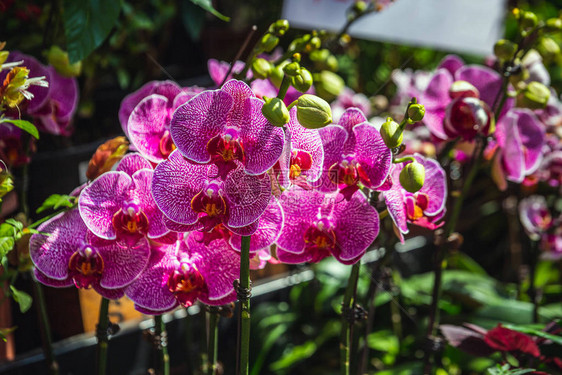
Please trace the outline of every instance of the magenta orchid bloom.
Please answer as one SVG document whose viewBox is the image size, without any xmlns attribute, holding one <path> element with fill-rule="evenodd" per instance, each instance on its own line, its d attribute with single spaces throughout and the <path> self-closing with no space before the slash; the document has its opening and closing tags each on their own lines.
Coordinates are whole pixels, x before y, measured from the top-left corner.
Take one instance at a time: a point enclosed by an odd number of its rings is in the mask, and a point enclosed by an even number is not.
<svg viewBox="0 0 562 375">
<path fill-rule="evenodd" d="M 245 66 L 244 62 L 237 60 L 239 61 L 234 62 L 234 65 L 229 76 L 225 80 L 225 77 L 228 72 L 230 68 L 230 63 L 224 61 L 220 61 L 215 59 L 209 59 L 207 63 L 209 74 L 216 85 L 219 86 L 223 83 L 233 78 L 233 75 L 241 72 Z M 251 76 L 251 70 L 248 73 L 249 79 Z"/>
<path fill-rule="evenodd" d="M 116 171 L 104 173 L 82 190 L 78 202 L 79 211 L 87 227 L 97 236 L 109 240 L 116 240 L 129 244 L 135 243 L 139 238 L 146 236 L 152 240 L 168 234 L 169 230 L 165 227 L 162 214 L 157 207 L 150 190 L 153 178 L 154 171 L 144 164 L 139 154 L 125 158 L 118 166 Z"/>
<path fill-rule="evenodd" d="M 499 186 L 502 190 L 506 188 L 503 178 L 514 182 L 521 183 L 527 175 L 534 173 L 539 167 L 543 158 L 543 148 L 545 144 L 545 131 L 544 126 L 533 112 L 527 109 L 514 108 L 509 111 L 502 117 L 498 123 L 496 131 L 496 142 L 490 145 L 487 151 L 488 155 L 498 149 L 494 162 L 500 165 L 493 168 L 494 179 L 499 182 Z"/>
<path fill-rule="evenodd" d="M 275 164 L 283 151 L 284 135 L 283 130 L 270 124 L 260 111 L 264 102 L 256 97 L 248 85 L 241 81 L 231 80 L 218 90 L 202 92 L 176 110 L 172 119 L 170 131 L 174 142 L 179 151 L 187 158 L 195 162 L 204 164 L 211 163 L 217 165 L 219 176 L 224 179 L 239 163 L 243 166 L 246 173 L 252 175 L 261 175 Z"/>
<path fill-rule="evenodd" d="M 271 183 L 268 174 L 256 176 L 246 174 L 242 166 L 238 164 L 236 169 L 230 171 L 224 180 L 219 178 L 217 166 L 211 165 L 203 165 L 194 163 L 184 158 L 180 151 L 176 149 L 168 159 L 158 165 L 155 171 L 151 190 L 157 205 L 167 218 L 166 225 L 175 231 L 196 230 L 210 231 L 219 224 L 223 224 L 231 230 L 243 235 L 251 234 L 257 227 L 257 220 L 263 213 L 268 205 L 272 195 L 271 190 Z"/>
<path fill-rule="evenodd" d="M 197 300 L 209 305 L 222 305 L 236 300 L 236 293 L 233 286 L 233 281 L 239 277 L 240 257 L 224 239 L 218 239 L 213 241 L 207 246 L 195 239 L 193 232 L 186 239 L 170 245 L 164 245 L 152 251 L 148 265 L 144 271 L 126 290 L 126 294 L 135 304 L 136 309 L 144 313 L 156 315 L 169 311 L 180 305 L 186 307 L 190 306 Z"/>
<path fill-rule="evenodd" d="M 283 188 L 287 188 L 293 184 L 304 186 L 315 185 L 313 184 L 321 178 L 324 161 L 324 149 L 321 137 L 318 130 L 308 129 L 301 126 L 297 119 L 296 112 L 296 108 L 292 108 L 290 112 L 290 120 L 286 126 L 285 133 L 286 138 L 283 152 L 274 168 L 279 183 Z"/>
<path fill-rule="evenodd" d="M 462 59 L 452 56 L 447 56 L 441 63 L 431 79 L 427 87 L 420 97 L 419 102 L 424 104 L 426 111 L 423 121 L 435 137 L 442 140 L 452 139 L 460 136 L 465 140 L 472 140 L 479 133 L 486 135 L 493 130 L 493 108 L 497 96 L 502 86 L 502 78 L 499 73 L 485 66 L 473 65 L 463 65 Z M 512 100 L 508 99 L 502 113 L 512 106 Z"/>
<path fill-rule="evenodd" d="M 369 123 L 361 111 L 355 108 L 350 108 L 342 116 L 338 125 L 330 125 L 319 130 L 324 146 L 324 172 L 319 189 L 324 192 L 332 192 L 340 189 L 341 193 L 348 199 L 359 189 L 359 184 L 371 189 L 375 189 L 384 183 L 389 173 L 392 162 L 392 153 L 385 144 L 378 130 Z"/>
<path fill-rule="evenodd" d="M 124 133 L 129 137 L 128 126 L 129 118 L 137 105 L 145 98 L 151 95 L 156 94 L 164 97 L 168 100 L 167 105 L 172 108 L 174 100 L 182 91 L 181 87 L 173 81 L 151 81 L 142 86 L 140 89 L 128 95 L 122 100 L 119 111 L 119 120 Z"/>
<path fill-rule="evenodd" d="M 46 233 L 50 235 L 34 234 L 30 240 L 30 256 L 36 268 L 35 273 L 38 280 L 46 285 L 57 287 L 65 287 L 74 285 L 79 288 L 93 288 L 104 297 L 112 299 L 120 298 L 124 292 L 124 288 L 135 280 L 147 265 L 150 254 L 150 248 L 147 240 L 142 238 L 133 245 L 124 246 L 114 241 L 110 241 L 99 238 L 89 231 L 79 214 L 78 210 L 75 209 L 59 215 L 41 225 L 38 229 L 41 233 Z"/>
<path fill-rule="evenodd" d="M 357 108 L 363 112 L 366 117 L 369 117 L 371 114 L 371 103 L 368 97 L 361 93 L 355 93 L 351 88 L 345 87 L 343 91 L 339 95 L 334 102 L 331 103 L 332 112 L 332 116 L 334 120 L 338 121 L 345 111 L 350 108 Z"/>
<path fill-rule="evenodd" d="M 438 223 L 443 217 L 446 211 L 447 186 L 446 173 L 437 161 L 415 154 L 415 159 L 425 167 L 425 181 L 423 186 L 417 193 L 409 193 L 399 184 L 399 176 L 404 164 L 395 164 L 391 176 L 392 186 L 387 190 L 383 192 L 384 197 L 388 211 L 391 217 L 399 231 L 399 237 L 402 243 L 404 239 L 403 235 L 409 232 L 407 222 L 433 230 L 443 225 L 443 223 Z"/>
<path fill-rule="evenodd" d="M 354 193 L 348 201 L 339 193 L 324 194 L 316 190 L 305 190 L 295 186 L 283 192 L 280 198 L 281 205 L 285 216 L 285 222 L 277 243 L 277 256 L 279 260 L 285 263 L 317 262 L 332 254 L 339 262 L 346 264 L 354 264 L 360 259 L 379 233 L 379 219 L 377 211 L 369 204 L 364 194 L 359 191 Z"/>
<path fill-rule="evenodd" d="M 553 224 L 553 219 L 548 208 L 546 200 L 543 196 L 533 195 L 521 200 L 519 204 L 519 216 L 521 224 L 531 239 L 536 241 L 540 239 L 541 235 L 549 230 Z"/>
</svg>

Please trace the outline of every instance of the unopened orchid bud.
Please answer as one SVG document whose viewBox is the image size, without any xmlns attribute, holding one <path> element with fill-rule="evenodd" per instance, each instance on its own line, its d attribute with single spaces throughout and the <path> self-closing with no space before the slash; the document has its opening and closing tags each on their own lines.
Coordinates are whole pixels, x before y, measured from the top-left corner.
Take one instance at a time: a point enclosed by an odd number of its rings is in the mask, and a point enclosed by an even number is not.
<svg viewBox="0 0 562 375">
<path fill-rule="evenodd" d="M 500 39 L 495 43 L 494 48 L 494 53 L 497 58 L 501 60 L 506 61 L 511 60 L 517 50 L 517 45 L 509 40 L 504 39 Z"/>
<path fill-rule="evenodd" d="M 323 99 L 317 96 L 309 94 L 305 94 L 300 96 L 297 102 L 297 119 L 302 126 L 309 129 L 318 129 L 324 127 L 332 122 L 332 115 L 330 105 Z"/>
<path fill-rule="evenodd" d="M 81 60 L 73 64 L 70 64 L 68 53 L 63 50 L 57 46 L 52 46 L 47 53 L 47 57 L 49 64 L 53 66 L 58 73 L 66 77 L 75 77 L 80 75 L 82 65 Z"/>
<path fill-rule="evenodd" d="M 551 61 L 555 59 L 560 53 L 560 48 L 558 43 L 551 38 L 547 37 L 543 37 L 540 41 L 537 46 L 537 50 L 545 61 Z"/>
<path fill-rule="evenodd" d="M 265 103 L 262 108 L 262 112 L 264 116 L 271 124 L 278 127 L 282 127 L 289 122 L 290 117 L 289 112 L 282 99 L 276 98 L 270 98 L 264 97 Z"/>
<path fill-rule="evenodd" d="M 306 48 L 308 52 L 311 52 L 320 48 L 322 43 L 319 37 L 315 36 L 316 37 L 312 37 L 308 43 Z"/>
<path fill-rule="evenodd" d="M 312 75 L 305 67 L 301 67 L 296 75 L 291 78 L 291 83 L 294 88 L 303 93 L 309 90 L 312 85 L 313 81 Z"/>
<path fill-rule="evenodd" d="M 339 68 L 339 64 L 337 59 L 334 55 L 330 55 L 326 61 L 326 69 L 333 72 L 337 71 Z"/>
<path fill-rule="evenodd" d="M 313 75 L 315 87 L 317 94 L 327 100 L 331 100 L 338 96 L 343 90 L 345 86 L 344 80 L 337 74 L 327 70 L 323 70 L 322 72 Z"/>
<path fill-rule="evenodd" d="M 276 36 L 272 34 L 266 33 L 262 38 L 258 46 L 258 49 L 266 52 L 270 52 L 277 46 L 279 42 L 279 38 Z"/>
<path fill-rule="evenodd" d="M 414 193 L 418 191 L 423 187 L 425 180 L 425 169 L 423 165 L 417 161 L 414 161 L 404 166 L 404 167 L 400 173 L 399 178 L 400 183 L 403 188 L 410 193 Z"/>
<path fill-rule="evenodd" d="M 545 30 L 548 32 L 554 32 L 562 30 L 562 19 L 558 18 L 549 18 L 545 23 Z"/>
<path fill-rule="evenodd" d="M 529 83 L 529 84 L 517 94 L 516 102 L 516 106 L 519 107 L 531 109 L 541 109 L 545 108 L 550 96 L 550 91 L 548 87 L 541 83 L 534 81 Z"/>
<path fill-rule="evenodd" d="M 413 123 L 421 121 L 424 117 L 425 113 L 425 107 L 421 104 L 412 104 L 408 107 L 407 114 L 408 112 L 409 123 Z"/>
<path fill-rule="evenodd" d="M 284 66 L 283 70 L 285 74 L 292 77 L 298 74 L 298 73 L 300 69 L 300 64 L 297 62 L 292 62 Z"/>
<path fill-rule="evenodd" d="M 253 73 L 256 78 L 261 79 L 267 79 L 271 71 L 271 63 L 265 59 L 263 58 L 257 58 L 253 60 L 251 67 Z"/>
<path fill-rule="evenodd" d="M 280 19 L 282 20 L 278 20 L 270 25 L 268 32 L 275 35 L 279 37 L 284 35 L 289 28 L 289 22 L 284 19 Z"/>
<path fill-rule="evenodd" d="M 384 142 L 389 149 L 394 149 L 402 144 L 403 136 L 403 130 L 398 123 L 394 121 L 391 117 L 388 117 L 386 121 L 381 126 L 380 133 Z"/>
<path fill-rule="evenodd" d="M 537 24 L 538 23 L 538 19 L 536 15 L 532 12 L 528 11 L 524 11 L 520 13 L 520 24 L 523 30 L 534 28 Z"/>
<path fill-rule="evenodd" d="M 364 0 L 357 0 L 353 5 L 352 9 L 355 13 L 360 14 L 362 14 L 367 9 L 368 5 Z"/>
<path fill-rule="evenodd" d="M 326 60 L 330 55 L 330 51 L 327 49 L 317 49 L 319 50 L 312 51 L 309 56 L 310 60 L 314 62 L 322 62 Z"/>
<path fill-rule="evenodd" d="M 477 88 L 467 81 L 459 80 L 452 83 L 449 89 L 449 95 L 451 99 L 455 99 L 461 97 L 470 97 L 479 98 L 480 94 Z"/>
</svg>

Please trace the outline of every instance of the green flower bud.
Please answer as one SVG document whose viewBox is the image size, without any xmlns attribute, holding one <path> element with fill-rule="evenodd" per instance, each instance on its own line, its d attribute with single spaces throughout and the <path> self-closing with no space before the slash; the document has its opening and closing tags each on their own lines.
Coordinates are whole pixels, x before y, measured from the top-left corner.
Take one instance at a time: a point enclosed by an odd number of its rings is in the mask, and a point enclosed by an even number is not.
<svg viewBox="0 0 562 375">
<path fill-rule="evenodd" d="M 305 67 L 301 67 L 296 75 L 291 78 L 291 83 L 294 88 L 303 93 L 309 90 L 312 85 L 313 81 L 312 75 Z"/>
<path fill-rule="evenodd" d="M 316 50 L 311 52 L 309 56 L 310 60 L 314 62 L 322 62 L 326 60 L 330 55 L 330 51 L 327 49 L 318 49 Z"/>
<path fill-rule="evenodd" d="M 307 51 L 310 52 L 316 50 L 320 48 L 322 43 L 319 37 L 314 36 L 316 37 L 312 37 L 306 47 Z"/>
<path fill-rule="evenodd" d="M 276 98 L 270 98 L 264 97 L 265 102 L 262 108 L 262 113 L 271 124 L 278 127 L 282 127 L 289 122 L 290 118 L 289 112 L 282 99 Z"/>
<path fill-rule="evenodd" d="M 384 142 L 389 149 L 393 149 L 401 145 L 403 140 L 403 131 L 400 126 L 397 122 L 393 121 L 391 117 L 388 117 L 386 121 L 382 125 L 380 131 L 382 137 Z"/>
<path fill-rule="evenodd" d="M 292 62 L 284 66 L 283 70 L 285 74 L 292 77 L 298 74 L 298 73 L 300 69 L 300 64 L 297 62 Z"/>
<path fill-rule="evenodd" d="M 366 2 L 362 0 L 360 0 L 355 2 L 352 8 L 354 12 L 359 14 L 364 13 L 368 6 Z"/>
<path fill-rule="evenodd" d="M 506 61 L 511 60 L 517 50 L 517 45 L 509 40 L 504 39 L 500 39 L 495 43 L 494 48 L 494 54 L 498 59 Z"/>
<path fill-rule="evenodd" d="M 414 161 L 404 166 L 404 167 L 400 173 L 399 178 L 400 183 L 403 188 L 410 193 L 414 193 L 418 191 L 423 187 L 425 180 L 425 168 L 420 162 Z"/>
<path fill-rule="evenodd" d="M 551 38 L 547 37 L 542 37 L 537 47 L 537 49 L 544 60 L 549 61 L 555 60 L 556 56 L 560 54 L 560 47 L 556 41 Z"/>
<path fill-rule="evenodd" d="M 47 57 L 49 64 L 53 66 L 58 73 L 66 77 L 74 77 L 80 75 L 82 65 L 81 61 L 71 64 L 69 63 L 68 53 L 63 50 L 57 46 L 52 46 L 47 53 Z"/>
<path fill-rule="evenodd" d="M 337 59 L 334 55 L 330 55 L 326 61 L 326 69 L 333 72 L 338 71 L 339 67 L 339 64 Z"/>
<path fill-rule="evenodd" d="M 545 30 L 548 32 L 554 32 L 562 30 L 562 19 L 558 18 L 551 18 L 546 21 Z"/>
<path fill-rule="evenodd" d="M 419 104 L 413 104 L 408 107 L 408 112 L 407 110 L 409 121 L 411 123 L 413 123 L 421 121 L 424 117 L 425 113 L 425 108 L 423 105 Z"/>
<path fill-rule="evenodd" d="M 516 106 L 519 107 L 531 109 L 541 109 L 545 108 L 550 96 L 550 91 L 548 87 L 541 83 L 533 81 L 531 82 L 523 89 L 517 94 L 516 102 Z"/>
<path fill-rule="evenodd" d="M 280 19 L 282 20 L 278 20 L 270 25 L 268 32 L 275 35 L 279 37 L 284 35 L 289 28 L 289 22 L 284 19 Z"/>
<path fill-rule="evenodd" d="M 256 78 L 261 79 L 266 79 L 269 75 L 271 71 L 272 67 L 270 62 L 263 58 L 257 58 L 253 60 L 251 67 L 253 73 Z"/>
<path fill-rule="evenodd" d="M 281 85 L 284 74 L 283 68 L 286 64 L 287 63 L 282 63 L 282 64 L 278 66 L 272 65 L 271 69 L 269 73 L 269 78 L 278 89 Z"/>
<path fill-rule="evenodd" d="M 317 96 L 309 94 L 304 94 L 299 97 L 296 104 L 297 110 L 297 119 L 302 126 L 309 129 L 318 129 L 324 127 L 332 122 L 332 115 L 330 105 L 324 100 Z"/>
<path fill-rule="evenodd" d="M 538 18 L 533 12 L 525 11 L 520 13 L 520 24 L 523 30 L 534 28 L 537 24 L 538 22 Z"/>
<path fill-rule="evenodd" d="M 326 100 L 332 100 L 336 98 L 341 92 L 345 88 L 345 83 L 343 79 L 337 74 L 327 70 L 323 70 L 322 72 L 317 74 L 313 75 L 315 87 L 317 94 Z"/>
<path fill-rule="evenodd" d="M 273 34 L 267 33 L 262 38 L 258 46 L 258 49 L 263 51 L 268 52 L 272 51 L 278 44 L 279 42 L 279 38 Z"/>
</svg>

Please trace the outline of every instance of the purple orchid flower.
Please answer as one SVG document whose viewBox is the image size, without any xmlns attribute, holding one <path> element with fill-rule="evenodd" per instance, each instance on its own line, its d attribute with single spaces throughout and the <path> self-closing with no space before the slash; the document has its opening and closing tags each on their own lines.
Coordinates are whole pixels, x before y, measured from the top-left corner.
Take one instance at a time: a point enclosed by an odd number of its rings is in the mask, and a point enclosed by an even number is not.
<svg viewBox="0 0 562 375">
<path fill-rule="evenodd" d="M 272 196 L 270 177 L 266 174 L 255 176 L 246 174 L 242 166 L 238 164 L 236 169 L 229 172 L 224 180 L 219 178 L 217 166 L 211 165 L 203 165 L 194 163 L 184 158 L 180 151 L 176 149 L 168 159 L 159 164 L 156 168 L 152 185 L 152 193 L 157 205 L 167 218 L 166 225 L 176 231 L 197 230 L 209 231 L 219 224 L 223 224 L 229 229 L 242 235 L 247 235 L 256 230 L 258 218 L 263 214 Z"/>
<path fill-rule="evenodd" d="M 493 173 L 501 175 L 493 177 L 500 181 L 504 175 L 507 180 L 519 183 L 523 182 L 525 176 L 532 174 L 539 168 L 543 158 L 543 147 L 545 144 L 545 130 L 544 126 L 533 112 L 527 109 L 514 108 L 507 112 L 507 114 L 501 118 L 497 125 L 496 134 L 496 142 L 489 145 L 488 154 L 492 153 L 499 148 L 499 155 L 496 156 L 495 162 L 500 164 L 501 168 L 494 168 Z"/>
<path fill-rule="evenodd" d="M 304 190 L 296 186 L 283 192 L 280 198 L 281 205 L 285 216 L 285 223 L 278 240 L 277 257 L 281 262 L 288 263 L 317 262 L 328 256 L 332 255 L 340 262 L 346 264 L 356 263 L 362 256 L 377 236 L 379 231 L 379 219 L 377 211 L 369 204 L 364 194 L 359 191 L 355 192 L 348 201 L 339 193 L 324 194 L 316 190 Z"/>
<path fill-rule="evenodd" d="M 361 93 L 355 93 L 351 88 L 345 87 L 343 91 L 339 95 L 331 104 L 332 112 L 332 116 L 335 121 L 339 120 L 340 118 L 347 109 L 355 107 L 362 111 L 367 118 L 371 115 L 371 103 L 368 97 Z"/>
<path fill-rule="evenodd" d="M 437 161 L 415 154 L 415 159 L 425 167 L 425 181 L 423 186 L 417 193 L 409 193 L 399 184 L 399 176 L 404 164 L 395 164 L 391 174 L 391 188 L 383 192 L 386 205 L 389 213 L 399 231 L 399 237 L 402 243 L 404 239 L 403 235 L 409 232 L 407 222 L 433 230 L 438 228 L 445 223 L 438 223 L 443 217 L 446 211 L 447 186 L 446 173 Z"/>
<path fill-rule="evenodd" d="M 219 176 L 224 179 L 240 163 L 244 166 L 245 172 L 251 175 L 261 175 L 275 164 L 283 151 L 284 135 L 283 130 L 270 124 L 260 111 L 264 102 L 256 97 L 249 86 L 241 81 L 231 80 L 218 90 L 202 92 L 176 110 L 172 119 L 170 131 L 175 145 L 185 157 L 197 163 L 212 163 L 217 165 Z"/>
<path fill-rule="evenodd" d="M 244 62 L 240 61 L 239 60 L 235 62 L 230 75 L 229 75 L 225 81 L 225 76 L 228 72 L 230 68 L 230 63 L 213 59 L 209 59 L 207 63 L 209 74 L 216 85 L 220 86 L 224 80 L 225 82 L 232 79 L 234 74 L 240 73 L 243 69 L 245 65 Z M 251 78 L 251 71 L 248 71 L 248 76 L 250 76 L 246 78 Z"/>
<path fill-rule="evenodd" d="M 129 244 L 135 243 L 139 238 L 146 236 L 152 240 L 168 234 L 169 230 L 165 227 L 162 214 L 156 205 L 150 190 L 153 178 L 154 171 L 144 164 L 139 154 L 122 159 L 115 172 L 106 172 L 93 181 L 82 190 L 78 202 L 79 211 L 88 228 L 99 237 L 109 240 L 116 240 Z"/>
<path fill-rule="evenodd" d="M 319 185 L 319 189 L 324 192 L 332 192 L 340 189 L 341 193 L 348 199 L 359 189 L 358 183 L 371 189 L 375 189 L 384 183 L 389 173 L 392 162 L 392 154 L 383 141 L 379 131 L 367 121 L 364 115 L 359 109 L 350 108 L 342 116 L 338 125 L 330 125 L 319 130 L 324 146 L 324 174 Z"/>
<path fill-rule="evenodd" d="M 445 140 L 455 138 L 459 136 L 466 140 L 472 140 L 478 133 L 487 134 L 493 130 L 493 107 L 497 96 L 502 86 L 502 78 L 498 73 L 488 67 L 476 65 L 463 65 L 462 60 L 449 55 L 439 66 L 419 100 L 425 107 L 426 111 L 423 121 L 437 139 Z M 513 99 L 508 99 L 501 114 L 506 112 L 512 105 Z"/>
<path fill-rule="evenodd" d="M 35 123 L 40 130 L 55 135 L 70 136 L 72 132 L 71 121 L 77 108 L 78 100 L 78 86 L 75 78 L 64 77 L 58 74 L 53 67 L 48 67 L 49 74 L 49 98 L 41 107 L 31 112 L 28 108 L 28 113 L 36 119 Z"/>
<path fill-rule="evenodd" d="M 174 103 L 174 100 L 182 91 L 181 87 L 174 82 L 170 81 L 151 81 L 142 86 L 140 89 L 128 95 L 122 100 L 119 111 L 119 120 L 124 133 L 130 138 L 128 128 L 129 117 L 140 102 L 145 98 L 151 95 L 156 94 L 164 97 L 168 100 L 166 103 L 168 107 L 172 107 Z"/>
<path fill-rule="evenodd" d="M 185 239 L 170 245 L 164 245 L 152 251 L 148 265 L 144 271 L 126 290 L 126 294 L 135 304 L 136 309 L 144 313 L 156 315 L 169 311 L 180 305 L 187 307 L 192 305 L 197 300 L 209 305 L 220 305 L 236 301 L 236 293 L 233 287 L 233 281 L 239 277 L 240 257 L 224 239 L 218 239 L 213 241 L 207 246 L 195 239 L 193 233 Z"/>
<path fill-rule="evenodd" d="M 519 204 L 519 216 L 521 224 L 531 239 L 536 241 L 540 239 L 541 235 L 551 228 L 553 224 L 553 219 L 548 208 L 546 200 L 543 196 L 533 195 L 521 200 Z"/>
<path fill-rule="evenodd" d="M 302 186 L 308 186 L 319 180 L 321 176 L 324 162 L 324 148 L 322 143 L 322 139 L 318 130 L 305 128 L 298 123 L 296 107 L 290 110 L 290 120 L 286 126 L 285 131 L 285 138 L 284 151 L 275 166 L 274 171 L 278 177 L 278 181 L 281 187 L 288 188 L 292 184 L 296 184 Z"/>
<path fill-rule="evenodd" d="M 150 249 L 147 239 L 141 238 L 136 244 L 124 246 L 114 241 L 110 241 L 99 238 L 89 231 L 79 214 L 78 210 L 73 210 L 63 213 L 44 223 L 38 229 L 42 234 L 34 234 L 30 240 L 30 256 L 35 266 L 35 276 L 43 284 L 56 287 L 65 287 L 74 285 L 79 288 L 93 288 L 104 297 L 112 299 L 120 298 L 124 293 L 124 288 L 135 280 L 147 265 L 150 254 Z"/>
</svg>

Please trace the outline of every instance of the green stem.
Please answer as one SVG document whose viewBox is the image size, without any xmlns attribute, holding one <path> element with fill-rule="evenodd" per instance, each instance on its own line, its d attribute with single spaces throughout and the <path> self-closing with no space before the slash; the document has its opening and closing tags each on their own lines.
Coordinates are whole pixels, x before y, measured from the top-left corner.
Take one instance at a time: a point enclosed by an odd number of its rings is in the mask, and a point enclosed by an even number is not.
<svg viewBox="0 0 562 375">
<path fill-rule="evenodd" d="M 53 351 L 50 325 L 47 313 L 45 299 L 42 286 L 38 281 L 33 278 L 33 285 L 35 293 L 35 297 L 38 303 L 39 308 L 40 328 L 43 344 L 43 349 L 48 366 L 48 371 L 49 375 L 59 375 L 59 367 Z"/>
<path fill-rule="evenodd" d="M 96 330 L 97 346 L 97 358 L 96 365 L 97 369 L 96 373 L 99 375 L 106 375 L 107 359 L 107 353 L 109 334 L 108 335 L 109 321 L 109 317 L 108 313 L 109 305 L 109 300 L 102 297 L 100 305 L 98 325 Z"/>
<path fill-rule="evenodd" d="M 240 290 L 249 293 L 239 293 L 240 297 L 240 335 L 239 334 L 240 340 L 239 344 L 240 352 L 238 375 L 248 375 L 249 369 L 249 353 L 250 331 L 250 298 L 249 294 L 250 288 L 250 283 L 249 262 L 250 258 L 249 254 L 250 242 L 251 236 L 243 236 L 241 246 L 240 282 Z M 243 296 L 242 294 L 248 294 Z"/>
<path fill-rule="evenodd" d="M 406 157 L 398 158 L 393 159 L 393 163 L 397 164 L 401 163 L 410 162 L 414 162 L 417 160 L 412 156 L 404 156 Z"/>
<path fill-rule="evenodd" d="M 244 42 L 238 51 L 233 61 L 230 65 L 228 70 L 219 87 L 219 88 L 223 86 L 227 79 L 229 75 L 230 75 L 235 64 L 239 59 L 243 52 L 246 48 L 250 41 L 253 35 L 257 30 L 257 26 L 253 25 L 250 32 L 247 36 Z M 246 62 L 246 66 L 244 67 L 244 71 L 245 70 L 241 79 L 244 79 L 248 69 L 247 68 L 248 64 Z"/>
<path fill-rule="evenodd" d="M 538 293 L 535 282 L 536 276 L 536 270 L 537 262 L 539 254 L 538 245 L 538 241 L 531 240 L 530 259 L 529 265 L 530 273 L 530 282 L 529 286 L 528 293 L 530 299 L 533 304 L 533 308 L 532 323 L 539 323 L 539 313 L 538 315 L 539 307 L 539 302 Z"/>
<path fill-rule="evenodd" d="M 346 313 L 352 311 L 353 307 L 355 304 L 355 297 L 359 274 L 360 268 L 360 262 L 353 265 L 351 271 L 344 297 L 342 308 L 342 329 L 340 339 L 340 367 L 342 375 L 350 375 L 350 355 L 352 339 L 352 325 Z"/>
<path fill-rule="evenodd" d="M 208 348 L 209 367 L 208 365 L 207 374 L 210 375 L 215 375 L 218 367 L 218 324 L 220 317 L 219 313 L 213 312 L 208 312 L 209 325 Z"/>
<path fill-rule="evenodd" d="M 487 139 L 483 138 L 479 150 L 474 150 L 478 153 L 464 183 L 462 191 L 460 195 L 455 202 L 450 216 L 445 226 L 443 237 L 443 244 L 437 247 L 435 257 L 434 280 L 430 310 L 429 323 L 427 329 L 426 339 L 430 340 L 435 336 L 439 321 L 439 311 L 438 304 L 441 294 L 441 283 L 443 267 L 443 261 L 445 256 L 448 239 L 455 230 L 458 219 L 465 199 L 479 170 L 483 160 L 483 156 L 487 143 Z M 432 368 L 432 364 L 434 360 L 434 352 L 427 349 L 424 359 L 424 374 L 429 374 Z"/>
<path fill-rule="evenodd" d="M 169 375 L 170 371 L 170 367 L 168 350 L 167 345 L 167 338 L 165 338 L 160 340 L 160 345 L 158 345 L 158 351 L 160 364 L 159 368 L 161 369 L 163 375 Z M 166 327 L 161 315 L 154 316 L 155 328 L 154 332 L 156 337 L 160 338 L 167 335 Z"/>
<path fill-rule="evenodd" d="M 290 86 L 291 82 L 290 78 L 286 75 L 284 75 L 282 81 L 277 97 L 278 98 L 282 100 L 284 99 L 287 92 Z"/>
</svg>

